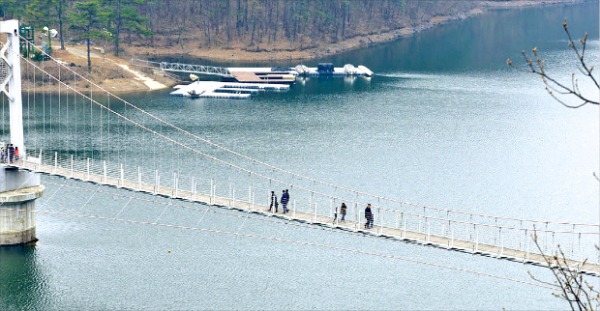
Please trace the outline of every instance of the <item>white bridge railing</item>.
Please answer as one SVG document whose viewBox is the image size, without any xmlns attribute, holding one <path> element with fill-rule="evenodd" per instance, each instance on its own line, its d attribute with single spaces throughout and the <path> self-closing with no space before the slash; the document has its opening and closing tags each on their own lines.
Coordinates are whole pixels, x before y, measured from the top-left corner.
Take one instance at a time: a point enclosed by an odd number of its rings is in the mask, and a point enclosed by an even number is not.
<svg viewBox="0 0 600 311">
<path fill-rule="evenodd" d="M 532 239 L 532 234 L 536 232 L 539 246 L 545 254 L 554 254 L 559 246 L 570 260 L 580 262 L 587 259 L 591 263 L 598 263 L 598 253 L 595 246 L 598 240 L 598 225 L 588 224 L 557 223 L 489 216 L 445 210 L 434 210 L 402 203 L 396 204 L 385 201 L 368 202 L 330 196 L 290 186 L 291 200 L 288 207 L 290 211 L 285 217 L 381 235 L 410 240 L 422 243 L 526 261 L 541 261 L 532 257 L 540 253 Z M 21 166 L 30 170 L 130 189 L 160 195 L 264 213 L 268 210 L 271 190 L 276 191 L 279 198 L 281 185 L 276 189 L 268 183 L 243 184 L 244 181 L 222 182 L 218 179 L 199 176 L 190 176 L 176 172 L 163 172 L 138 166 L 130 166 L 89 159 L 78 159 L 73 156 L 62 157 L 57 153 L 34 160 L 23 161 Z M 364 229 L 364 209 L 367 203 L 373 204 L 375 225 L 373 229 Z M 343 201 L 347 206 L 346 222 L 340 221 L 339 207 Z M 333 221 L 334 213 L 338 213 L 337 220 Z M 283 210 L 280 204 L 279 213 Z"/>
</svg>

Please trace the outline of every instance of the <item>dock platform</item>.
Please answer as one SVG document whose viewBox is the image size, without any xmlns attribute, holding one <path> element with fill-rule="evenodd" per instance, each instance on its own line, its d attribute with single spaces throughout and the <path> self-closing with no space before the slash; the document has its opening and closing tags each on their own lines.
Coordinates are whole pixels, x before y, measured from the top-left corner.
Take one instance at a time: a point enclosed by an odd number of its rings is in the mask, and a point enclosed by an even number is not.
<svg viewBox="0 0 600 311">
<path fill-rule="evenodd" d="M 195 98 L 220 98 L 241 99 L 245 99 L 261 91 L 284 91 L 289 90 L 289 84 L 246 83 L 228 82 L 206 81 L 197 81 L 187 85 L 178 85 L 173 88 L 177 89 L 169 94 L 174 95 Z"/>
</svg>

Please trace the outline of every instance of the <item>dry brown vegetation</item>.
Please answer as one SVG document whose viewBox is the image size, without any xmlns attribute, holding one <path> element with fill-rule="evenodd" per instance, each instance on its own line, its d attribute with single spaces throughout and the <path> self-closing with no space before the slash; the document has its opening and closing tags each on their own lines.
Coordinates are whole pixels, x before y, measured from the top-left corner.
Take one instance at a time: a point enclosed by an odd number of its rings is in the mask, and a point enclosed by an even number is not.
<svg viewBox="0 0 600 311">
<path fill-rule="evenodd" d="M 120 59 L 108 56 L 104 60 L 97 56 L 92 59 L 94 65 L 91 74 L 87 74 L 86 59 L 77 53 L 73 53 L 66 50 L 58 50 L 53 53 L 53 57 L 63 63 L 62 65 L 52 61 L 45 61 L 39 62 L 22 60 L 22 87 L 24 91 L 35 92 L 69 92 L 73 89 L 83 92 L 91 90 L 93 87 L 86 79 L 90 80 L 101 87 L 115 93 L 125 92 L 144 91 L 148 88 L 142 83 L 134 78 L 132 74 L 122 69 L 118 64 L 127 63 Z M 167 84 L 172 84 L 173 81 L 165 77 L 152 77 Z M 145 72 L 149 75 L 153 72 Z M 50 75 L 56 78 L 49 78 Z M 59 83 L 59 78 L 62 83 Z"/>
</svg>

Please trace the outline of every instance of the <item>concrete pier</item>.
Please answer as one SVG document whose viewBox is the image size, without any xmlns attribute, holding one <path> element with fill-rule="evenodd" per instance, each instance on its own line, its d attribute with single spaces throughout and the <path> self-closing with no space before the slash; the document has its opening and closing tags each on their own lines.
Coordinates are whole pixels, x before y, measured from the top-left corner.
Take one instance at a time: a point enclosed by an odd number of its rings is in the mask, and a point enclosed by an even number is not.
<svg viewBox="0 0 600 311">
<path fill-rule="evenodd" d="M 44 186 L 40 185 L 40 176 L 31 172 L 21 171 L 16 168 L 8 166 L 0 166 L 0 246 L 7 245 L 15 245 L 28 243 L 36 241 L 35 210 L 35 200 L 43 195 L 44 190 Z"/>
<path fill-rule="evenodd" d="M 2 163 L 0 167 L 0 245 L 14 245 L 28 243 L 36 240 L 35 227 L 35 200 L 43 194 L 44 187 L 40 185 L 40 176 L 30 172 L 20 170 L 9 163 Z M 24 140 L 22 110 L 21 74 L 20 61 L 20 39 L 18 33 L 18 20 L 0 21 L 0 32 L 6 35 L 7 41 L 0 50 L 0 60 L 5 65 L 0 72 L 0 96 L 4 96 L 8 99 L 10 116 L 10 142 L 13 147 L 20 149 L 19 156 L 25 159 L 26 151 Z"/>
</svg>

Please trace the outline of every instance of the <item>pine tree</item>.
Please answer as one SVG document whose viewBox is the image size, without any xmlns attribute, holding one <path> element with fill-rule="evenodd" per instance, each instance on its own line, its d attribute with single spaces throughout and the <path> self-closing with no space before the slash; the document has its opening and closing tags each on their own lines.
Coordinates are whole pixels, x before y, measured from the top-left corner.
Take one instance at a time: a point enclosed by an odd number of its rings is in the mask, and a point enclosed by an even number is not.
<svg viewBox="0 0 600 311">
<path fill-rule="evenodd" d="M 137 34 L 148 36 L 152 33 L 144 28 L 145 18 L 138 12 L 138 8 L 146 4 L 148 0 L 104 0 L 105 8 L 109 11 L 108 18 L 109 29 L 112 34 L 112 38 L 114 43 L 114 55 L 118 57 L 121 50 L 120 43 L 122 34 L 124 33 L 128 35 Z"/>
<path fill-rule="evenodd" d="M 81 39 L 85 40 L 87 49 L 88 73 L 91 73 L 91 67 L 90 46 L 92 42 L 92 39 L 105 38 L 110 36 L 105 27 L 107 23 L 107 12 L 102 10 L 99 0 L 86 0 L 88 1 L 76 2 L 73 7 L 73 11 L 70 15 L 69 21 L 71 22 L 70 28 L 74 30 L 79 31 Z"/>
<path fill-rule="evenodd" d="M 66 9 L 68 5 L 67 0 L 30 0 L 26 8 L 26 17 L 39 29 L 45 26 L 52 28 L 58 23 L 58 34 L 61 46 L 61 50 L 65 50 L 64 39 L 64 25 L 66 17 Z"/>
</svg>

